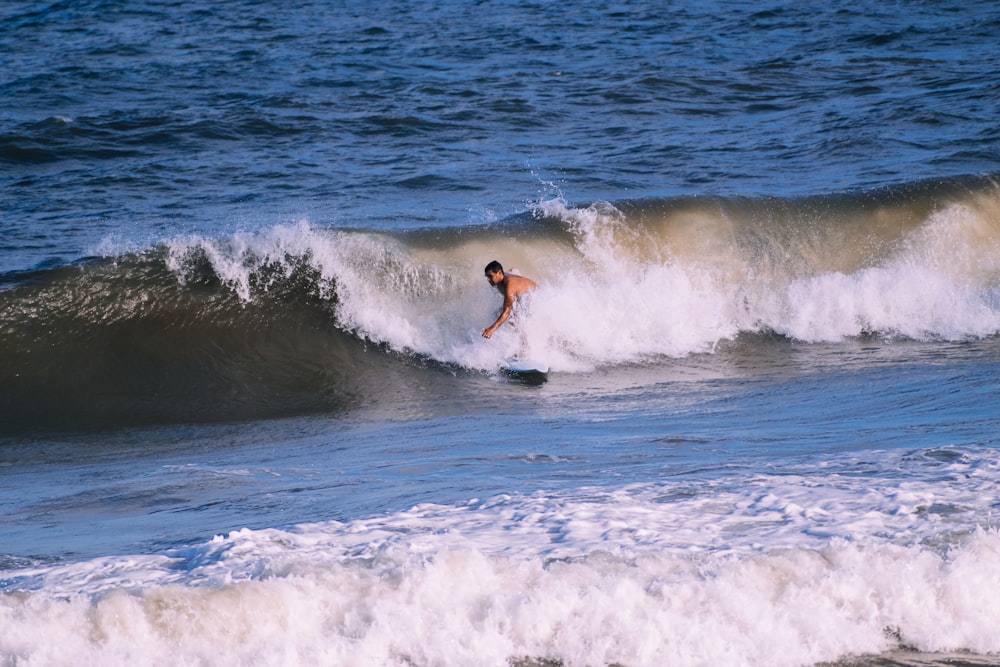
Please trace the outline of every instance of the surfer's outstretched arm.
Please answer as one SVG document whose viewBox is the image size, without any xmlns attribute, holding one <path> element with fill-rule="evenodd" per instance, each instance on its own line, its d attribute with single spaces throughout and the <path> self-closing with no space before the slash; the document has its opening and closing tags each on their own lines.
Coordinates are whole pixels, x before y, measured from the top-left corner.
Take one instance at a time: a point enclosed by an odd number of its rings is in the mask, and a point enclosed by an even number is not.
<svg viewBox="0 0 1000 667">
<path fill-rule="evenodd" d="M 489 339 L 495 332 L 502 325 L 511 317 L 516 300 L 522 295 L 538 287 L 537 283 L 530 279 L 513 273 L 505 274 L 500 263 L 495 261 L 486 266 L 485 273 L 488 282 L 499 290 L 504 297 L 503 309 L 495 322 L 481 332 L 483 337 Z"/>
<path fill-rule="evenodd" d="M 482 331 L 483 337 L 488 339 L 492 337 L 493 333 L 509 319 L 513 311 L 515 297 L 507 292 L 504 299 L 503 309 L 494 323 Z"/>
</svg>

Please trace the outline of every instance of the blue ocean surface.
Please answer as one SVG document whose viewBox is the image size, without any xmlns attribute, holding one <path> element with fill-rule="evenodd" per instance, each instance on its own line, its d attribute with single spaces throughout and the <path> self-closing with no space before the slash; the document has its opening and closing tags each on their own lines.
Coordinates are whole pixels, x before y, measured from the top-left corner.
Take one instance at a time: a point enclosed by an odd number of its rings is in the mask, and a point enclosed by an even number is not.
<svg viewBox="0 0 1000 667">
<path fill-rule="evenodd" d="M 0 665 L 507 665 L 514 667 L 745 665 L 901 666 L 1000 665 L 1000 128 L 1000 8 L 994 2 L 532 2 L 170 1 L 33 3 L 0 3 L 0 550 Z M 481 334 L 502 308 L 482 269 L 491 259 L 538 282 L 527 313 L 486 341 Z M 504 360 L 518 354 L 544 362 L 548 374 L 505 374 Z"/>
</svg>

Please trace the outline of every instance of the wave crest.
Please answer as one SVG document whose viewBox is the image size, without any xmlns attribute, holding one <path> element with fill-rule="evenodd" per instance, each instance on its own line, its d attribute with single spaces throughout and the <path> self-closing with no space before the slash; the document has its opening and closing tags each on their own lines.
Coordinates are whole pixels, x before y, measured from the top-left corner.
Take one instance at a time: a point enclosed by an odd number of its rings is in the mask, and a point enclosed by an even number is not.
<svg viewBox="0 0 1000 667">
<path fill-rule="evenodd" d="M 257 415 L 328 407 L 358 401 L 396 383 L 427 382 L 427 376 L 398 378 L 408 367 L 477 373 L 494 371 L 504 357 L 526 350 L 558 372 L 585 372 L 603 366 L 709 353 L 743 335 L 763 334 L 808 342 L 836 342 L 855 337 L 952 341 L 991 336 L 1000 331 L 1000 185 L 987 177 L 917 184 L 880 192 L 795 199 L 700 197 L 571 205 L 560 199 L 546 200 L 522 215 L 488 226 L 394 232 L 318 228 L 305 222 L 222 238 L 185 237 L 146 251 L 5 278 L 0 297 L 0 406 L 13 423 L 27 415 L 44 422 L 55 406 L 78 419 L 100 414 L 141 418 Z M 483 280 L 482 267 L 494 258 L 536 280 L 541 285 L 519 330 L 506 325 L 488 342 L 479 335 L 500 308 L 500 296 Z"/>
</svg>

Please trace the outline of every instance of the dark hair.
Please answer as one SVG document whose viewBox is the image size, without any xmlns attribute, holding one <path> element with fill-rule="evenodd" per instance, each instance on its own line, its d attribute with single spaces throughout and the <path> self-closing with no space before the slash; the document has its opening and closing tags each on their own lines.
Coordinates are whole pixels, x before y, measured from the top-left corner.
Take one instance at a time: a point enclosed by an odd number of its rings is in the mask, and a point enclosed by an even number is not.
<svg viewBox="0 0 1000 667">
<path fill-rule="evenodd" d="M 503 267 L 498 261 L 494 260 L 489 263 L 485 268 L 484 273 L 494 273 L 503 272 Z"/>
</svg>

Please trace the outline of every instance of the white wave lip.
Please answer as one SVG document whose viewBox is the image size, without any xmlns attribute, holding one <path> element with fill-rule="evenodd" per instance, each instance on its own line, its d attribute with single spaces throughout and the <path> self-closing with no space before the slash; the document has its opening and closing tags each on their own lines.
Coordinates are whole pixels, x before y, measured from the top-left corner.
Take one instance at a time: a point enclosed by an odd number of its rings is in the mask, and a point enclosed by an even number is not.
<svg viewBox="0 0 1000 667">
<path fill-rule="evenodd" d="M 379 665 L 489 665 L 550 660 L 565 665 L 802 665 L 910 647 L 923 651 L 999 652 L 1000 538 L 989 515 L 1000 483 L 995 452 L 965 452 L 910 464 L 901 476 L 898 456 L 882 456 L 877 475 L 850 476 L 827 472 L 824 463 L 795 475 L 735 477 L 730 479 L 501 497 L 454 506 L 426 505 L 383 517 L 297 526 L 290 530 L 242 530 L 190 549 L 163 555 L 120 557 L 6 572 L 0 602 L 0 658 L 5 664 L 164 665 L 298 664 Z"/>
<path fill-rule="evenodd" d="M 904 222 L 884 222 L 882 213 L 846 226 L 834 215 L 818 221 L 777 216 L 762 222 L 746 211 L 703 210 L 674 213 L 650 220 L 630 218 L 606 202 L 575 209 L 558 198 L 537 205 L 536 216 L 561 221 L 570 243 L 556 235 L 523 237 L 494 233 L 445 237 L 437 246 L 413 244 L 390 234 L 343 230 L 317 230 L 305 222 L 223 240 L 185 239 L 171 243 L 168 264 L 184 280 L 186 259 L 195 251 L 206 257 L 221 280 L 243 299 L 251 301 L 261 267 L 279 268 L 268 275 L 289 275 L 304 261 L 316 271 L 317 291 L 336 303 L 337 325 L 366 339 L 445 362 L 476 369 L 495 369 L 503 358 L 527 351 L 560 371 L 590 370 L 597 366 L 714 351 L 716 344 L 745 332 L 774 332 L 807 342 L 834 342 L 861 335 L 954 340 L 987 336 L 1000 332 L 1000 248 L 995 201 L 943 204 L 925 216 L 895 212 Z M 499 311 L 500 298 L 482 277 L 483 266 L 494 258 L 536 280 L 542 288 L 533 295 L 531 313 L 518 331 L 504 326 L 490 342 L 478 335 Z"/>
</svg>

